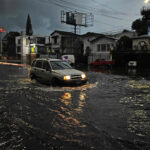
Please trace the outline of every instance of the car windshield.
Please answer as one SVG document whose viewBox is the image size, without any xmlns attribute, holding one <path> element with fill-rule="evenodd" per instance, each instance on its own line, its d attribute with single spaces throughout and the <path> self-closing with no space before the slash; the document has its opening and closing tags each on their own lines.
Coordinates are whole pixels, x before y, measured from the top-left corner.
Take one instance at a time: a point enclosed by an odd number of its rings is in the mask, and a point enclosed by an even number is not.
<svg viewBox="0 0 150 150">
<path fill-rule="evenodd" d="M 68 69 L 72 69 L 72 68 L 67 62 L 63 61 L 51 61 L 51 65 L 53 70 L 59 70 Z"/>
</svg>

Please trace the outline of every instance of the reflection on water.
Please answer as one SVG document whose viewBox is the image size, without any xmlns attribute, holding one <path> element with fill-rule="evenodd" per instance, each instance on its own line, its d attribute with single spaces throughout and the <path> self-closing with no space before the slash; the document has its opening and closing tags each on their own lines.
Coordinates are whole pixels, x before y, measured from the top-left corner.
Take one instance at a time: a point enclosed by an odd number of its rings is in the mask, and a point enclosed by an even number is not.
<svg viewBox="0 0 150 150">
<path fill-rule="evenodd" d="M 128 122 L 127 120 L 128 126 L 128 130 L 133 133 L 134 133 L 139 136 L 143 136 L 148 135 L 148 134 L 150 131 L 150 121 L 148 121 L 147 115 L 145 111 L 143 110 L 134 110 L 136 111 L 131 110 L 129 113 Z"/>
<path fill-rule="evenodd" d="M 61 132 L 57 133 L 56 134 L 55 136 L 62 139 L 69 141 L 78 142 L 76 143 L 81 143 L 82 140 L 80 139 L 81 140 L 77 139 L 82 135 L 83 137 L 84 133 L 78 131 L 81 131 L 79 130 L 74 131 L 74 128 L 85 128 L 86 126 L 87 125 L 83 124 L 80 118 L 80 116 L 83 111 L 83 109 L 85 105 L 85 101 L 86 95 L 85 91 L 81 91 L 74 95 L 70 92 L 65 92 L 61 95 L 60 100 L 61 104 L 60 111 L 58 111 L 58 114 L 54 120 L 53 123 L 56 130 L 58 129 L 63 131 L 61 135 Z M 76 99 L 77 94 L 79 94 L 79 99 Z M 67 133 L 65 134 L 65 136 L 63 132 Z"/>
<path fill-rule="evenodd" d="M 133 76 L 135 76 L 137 73 L 137 69 L 130 69 L 129 67 L 128 71 L 128 75 Z"/>
<path fill-rule="evenodd" d="M 130 90 L 134 90 L 134 93 L 130 94 L 128 96 L 121 98 L 120 103 L 125 105 L 126 107 L 127 115 L 127 119 L 128 129 L 131 133 L 135 133 L 138 136 L 147 136 L 150 131 L 150 127 L 149 112 L 149 107 L 148 109 L 150 102 L 150 82 L 147 80 L 143 79 L 141 80 L 130 80 L 126 85 L 126 87 L 130 89 Z"/>
<path fill-rule="evenodd" d="M 71 93 L 67 92 L 65 93 L 61 96 L 61 102 L 62 102 L 66 105 L 70 105 L 71 103 L 72 98 Z"/>
<path fill-rule="evenodd" d="M 150 82 L 149 82 L 146 80 L 143 79 L 138 81 L 134 80 L 130 80 L 127 84 L 126 86 L 132 88 L 143 89 L 143 88 L 147 89 L 145 88 L 150 88 Z"/>
</svg>

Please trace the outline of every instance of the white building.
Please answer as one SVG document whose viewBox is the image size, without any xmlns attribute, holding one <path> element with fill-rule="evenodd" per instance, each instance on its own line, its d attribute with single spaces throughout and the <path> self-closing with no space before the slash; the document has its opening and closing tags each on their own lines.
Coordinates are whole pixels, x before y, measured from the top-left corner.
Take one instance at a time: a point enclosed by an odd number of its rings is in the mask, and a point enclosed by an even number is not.
<svg viewBox="0 0 150 150">
<path fill-rule="evenodd" d="M 116 39 L 108 36 L 103 35 L 95 39 L 90 42 L 91 44 L 91 48 L 92 50 L 90 55 L 89 56 L 88 61 L 89 63 L 94 61 L 98 59 L 101 60 L 112 61 L 112 56 L 111 52 L 114 48 L 116 44 Z"/>
<path fill-rule="evenodd" d="M 38 55 L 47 54 L 49 43 L 50 45 L 49 37 L 39 36 L 29 36 L 22 34 L 21 36 L 17 36 L 16 39 L 16 54 L 21 58 L 23 63 L 27 62 L 28 57 L 31 53 L 34 54 Z"/>
<path fill-rule="evenodd" d="M 113 50 L 113 47 L 114 49 L 116 43 L 116 39 L 112 37 L 97 33 L 88 33 L 84 35 L 82 35 L 83 46 L 84 48 L 84 54 L 87 55 L 88 55 L 88 63 L 90 63 L 98 59 L 102 60 L 111 61 L 112 59 L 111 50 Z"/>
</svg>

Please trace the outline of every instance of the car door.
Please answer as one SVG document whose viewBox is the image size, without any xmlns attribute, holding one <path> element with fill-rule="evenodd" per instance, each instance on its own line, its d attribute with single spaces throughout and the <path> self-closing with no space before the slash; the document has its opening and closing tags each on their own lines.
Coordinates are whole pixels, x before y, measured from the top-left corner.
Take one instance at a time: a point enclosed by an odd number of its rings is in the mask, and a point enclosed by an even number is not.
<svg viewBox="0 0 150 150">
<path fill-rule="evenodd" d="M 35 65 L 35 73 L 36 77 L 41 78 L 42 78 L 42 74 L 43 70 L 42 65 L 42 60 L 37 60 L 37 61 Z"/>
<path fill-rule="evenodd" d="M 48 61 L 43 61 L 43 70 L 44 70 L 42 74 L 42 78 L 46 81 L 50 81 L 52 75 L 51 74 L 51 70 L 50 65 Z"/>
</svg>

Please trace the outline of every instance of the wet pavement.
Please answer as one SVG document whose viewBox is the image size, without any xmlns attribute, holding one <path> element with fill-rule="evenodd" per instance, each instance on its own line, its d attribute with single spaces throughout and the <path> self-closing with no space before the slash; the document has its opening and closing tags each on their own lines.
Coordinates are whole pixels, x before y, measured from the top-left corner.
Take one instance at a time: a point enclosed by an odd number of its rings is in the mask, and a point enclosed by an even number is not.
<svg viewBox="0 0 150 150">
<path fill-rule="evenodd" d="M 79 150 L 150 150 L 150 73 L 142 76 L 133 70 L 129 70 L 128 73 L 121 73 L 118 71 L 108 71 L 101 72 L 97 69 L 90 71 L 86 71 L 88 78 L 88 83 L 82 86 L 68 87 L 67 86 L 55 87 L 43 84 L 35 80 L 31 81 L 28 77 L 28 73 L 29 69 L 27 67 L 23 67 L 0 65 L 0 150 Z"/>
</svg>

